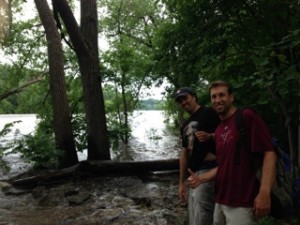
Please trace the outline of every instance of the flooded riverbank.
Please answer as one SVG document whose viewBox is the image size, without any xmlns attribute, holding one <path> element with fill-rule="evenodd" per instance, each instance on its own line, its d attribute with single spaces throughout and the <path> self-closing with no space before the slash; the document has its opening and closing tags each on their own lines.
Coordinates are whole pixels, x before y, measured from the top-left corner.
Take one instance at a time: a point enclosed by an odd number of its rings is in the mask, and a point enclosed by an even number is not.
<svg viewBox="0 0 300 225">
<path fill-rule="evenodd" d="M 187 221 L 186 209 L 184 205 L 180 205 L 177 193 L 178 187 L 178 173 L 159 173 L 141 177 L 137 176 L 90 176 L 87 174 L 78 174 L 69 179 L 65 179 L 59 182 L 49 183 L 37 186 L 33 188 L 15 188 L 1 181 L 2 189 L 0 193 L 0 224 L 21 225 L 83 225 L 102 225 L 133 224 L 140 225 L 144 224 L 163 225 L 185 225 Z"/>
<path fill-rule="evenodd" d="M 179 157 L 180 142 L 179 133 L 175 133 L 170 131 L 165 121 L 164 111 L 149 110 L 149 111 L 142 110 L 140 111 L 135 111 L 130 117 L 130 121 L 132 128 L 132 134 L 127 145 L 120 143 L 118 150 L 111 150 L 111 158 L 119 161 L 126 160 L 141 161 L 150 160 L 171 159 Z M 5 124 L 15 122 L 10 132 L 4 136 L 0 137 L 1 141 L 0 146 L 4 146 L 9 141 L 34 132 L 36 126 L 38 121 L 36 114 L 6 114 L 4 115 L 0 115 L 0 131 L 4 126 Z M 3 178 L 7 178 L 20 172 L 26 171 L 31 165 L 26 162 L 17 154 L 11 154 L 2 156 L 3 161 L 7 163 L 7 166 L 11 168 L 7 175 L 7 171 L 2 171 L 0 174 Z M 86 151 L 78 152 L 78 156 L 80 160 L 84 160 L 88 157 Z"/>
<path fill-rule="evenodd" d="M 115 225 L 119 224 L 154 225 L 186 225 L 186 206 L 179 204 L 178 193 L 178 174 L 174 173 L 168 174 L 159 173 L 141 177 L 137 176 L 91 176 L 87 174 L 77 174 L 71 178 L 27 188 L 23 187 L 14 187 L 9 184 L 8 179 L 28 169 L 30 165 L 22 160 L 17 154 L 2 157 L 12 168 L 9 173 L 2 172 L 0 185 L 1 189 L 0 196 L 0 224 L 19 225 L 96 225 Z M 120 147 L 136 161 L 177 158 L 179 150 L 178 137 L 168 132 L 164 123 L 163 111 L 140 111 L 133 115 L 133 130 L 129 145 Z M 29 115 L 30 119 L 26 122 L 23 117 L 10 118 L 4 122 L 23 119 L 23 121 L 15 124 L 19 126 L 14 128 L 8 138 L 34 130 L 35 115 Z M 80 156 L 82 161 L 87 156 L 83 152 Z M 118 154 L 118 160 L 122 160 L 122 155 Z M 155 139 L 151 138 L 153 135 L 161 137 Z"/>
</svg>

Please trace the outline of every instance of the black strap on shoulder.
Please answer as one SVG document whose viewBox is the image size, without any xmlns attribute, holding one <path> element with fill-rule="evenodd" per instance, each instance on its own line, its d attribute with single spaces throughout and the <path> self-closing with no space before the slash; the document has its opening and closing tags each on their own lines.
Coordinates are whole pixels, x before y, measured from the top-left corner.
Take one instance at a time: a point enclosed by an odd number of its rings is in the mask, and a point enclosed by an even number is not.
<svg viewBox="0 0 300 225">
<path fill-rule="evenodd" d="M 236 125 L 238 129 L 239 133 L 239 138 L 237 144 L 235 155 L 234 163 L 238 165 L 239 163 L 240 165 L 240 158 L 242 146 L 249 146 L 245 143 L 247 143 L 246 136 L 247 136 L 246 131 L 246 130 L 243 119 L 243 109 L 237 109 L 236 114 Z"/>
</svg>

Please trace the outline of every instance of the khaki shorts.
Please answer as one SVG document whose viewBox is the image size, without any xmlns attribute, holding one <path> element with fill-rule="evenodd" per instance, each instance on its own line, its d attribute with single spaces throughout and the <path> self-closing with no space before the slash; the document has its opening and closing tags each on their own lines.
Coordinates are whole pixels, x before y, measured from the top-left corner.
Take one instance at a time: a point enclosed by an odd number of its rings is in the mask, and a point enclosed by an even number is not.
<svg viewBox="0 0 300 225">
<path fill-rule="evenodd" d="M 231 207 L 224 205 L 216 203 L 215 205 L 214 216 L 214 225 L 257 225 L 257 223 L 253 215 L 253 208 L 237 207 Z"/>
<path fill-rule="evenodd" d="M 215 204 L 214 199 L 214 182 L 208 182 L 202 184 L 195 188 L 191 188 L 189 192 L 188 208 L 189 220 L 189 225 L 212 225 L 213 221 L 214 205 Z M 196 174 L 199 175 L 206 172 L 210 170 L 211 169 L 204 169 L 206 170 L 197 171 Z"/>
</svg>

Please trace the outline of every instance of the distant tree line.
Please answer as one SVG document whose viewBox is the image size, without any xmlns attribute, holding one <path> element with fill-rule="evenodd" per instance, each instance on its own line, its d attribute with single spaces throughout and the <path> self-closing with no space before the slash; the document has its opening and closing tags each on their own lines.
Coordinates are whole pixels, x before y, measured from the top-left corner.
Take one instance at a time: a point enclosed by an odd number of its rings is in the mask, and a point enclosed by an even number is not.
<svg viewBox="0 0 300 225">
<path fill-rule="evenodd" d="M 138 108 L 136 109 L 143 110 L 164 110 L 164 102 L 163 100 L 159 100 L 150 98 L 149 99 L 139 100 Z"/>
</svg>

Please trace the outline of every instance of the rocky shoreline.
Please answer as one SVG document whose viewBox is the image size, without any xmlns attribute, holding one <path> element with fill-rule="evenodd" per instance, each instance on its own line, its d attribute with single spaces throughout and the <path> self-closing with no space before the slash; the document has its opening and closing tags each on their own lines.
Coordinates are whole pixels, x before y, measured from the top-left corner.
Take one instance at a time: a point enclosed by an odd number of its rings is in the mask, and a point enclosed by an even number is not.
<svg viewBox="0 0 300 225">
<path fill-rule="evenodd" d="M 75 176 L 70 179 L 55 182 L 37 186 L 33 188 L 16 188 L 5 182 L 1 182 L 0 205 L 0 224 L 15 225 L 97 225 L 123 225 L 127 224 L 140 225 L 183 225 L 187 224 L 187 213 L 186 206 L 180 204 L 177 194 L 178 190 L 178 174 L 174 173 L 157 173 L 145 176 L 87 176 L 85 175 Z"/>
</svg>

